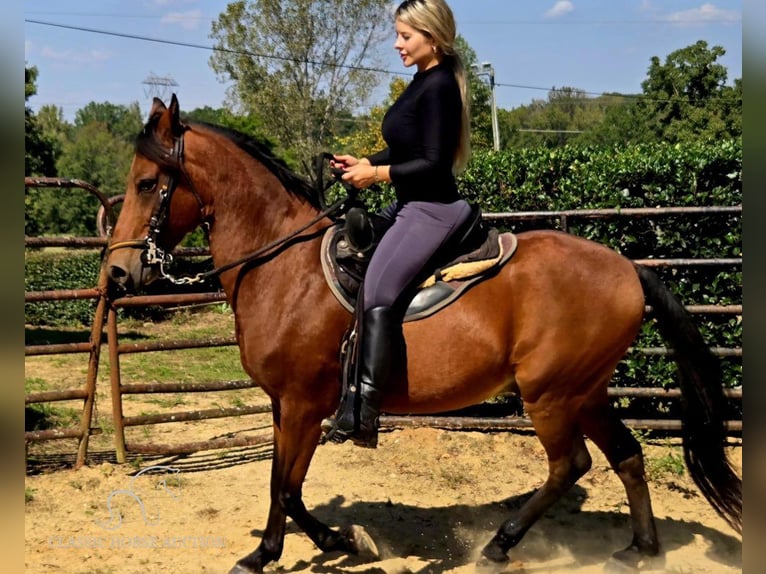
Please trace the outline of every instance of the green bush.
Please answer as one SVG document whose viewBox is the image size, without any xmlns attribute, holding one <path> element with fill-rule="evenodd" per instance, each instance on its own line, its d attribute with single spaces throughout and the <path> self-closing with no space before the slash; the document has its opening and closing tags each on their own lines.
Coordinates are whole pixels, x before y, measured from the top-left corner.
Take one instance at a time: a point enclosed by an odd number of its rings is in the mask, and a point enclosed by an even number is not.
<svg viewBox="0 0 766 574">
<path fill-rule="evenodd" d="M 101 264 L 101 253 L 92 251 L 26 251 L 25 258 L 25 291 L 38 291 L 93 288 L 97 285 Z M 25 320 L 27 324 L 60 326 L 65 325 L 88 325 L 92 323 L 96 303 L 95 298 L 71 301 L 52 301 L 25 303 Z"/>
<path fill-rule="evenodd" d="M 27 250 L 25 258 L 25 291 L 65 290 L 93 288 L 97 286 L 101 264 L 101 251 L 69 251 Z M 88 326 L 92 324 L 96 305 L 96 299 L 86 299 L 71 301 L 50 301 L 25 303 L 25 321 L 27 325 L 42 326 Z M 179 287 L 169 282 L 160 280 L 156 281 L 144 290 L 144 294 L 191 293 L 216 291 L 221 288 L 217 278 L 213 278 L 203 284 Z M 208 258 L 179 258 L 171 265 L 170 272 L 179 276 L 192 275 L 211 268 Z M 120 314 L 127 317 L 150 320 L 161 320 L 168 316 L 168 311 L 162 306 L 120 308 Z"/>
</svg>

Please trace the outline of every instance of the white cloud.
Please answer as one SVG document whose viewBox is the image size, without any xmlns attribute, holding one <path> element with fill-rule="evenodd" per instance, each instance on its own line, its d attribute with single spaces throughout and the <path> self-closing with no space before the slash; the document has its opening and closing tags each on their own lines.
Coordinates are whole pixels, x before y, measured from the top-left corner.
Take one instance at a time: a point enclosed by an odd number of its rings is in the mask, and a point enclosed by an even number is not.
<svg viewBox="0 0 766 574">
<path fill-rule="evenodd" d="M 41 51 L 41 56 L 46 59 L 60 62 L 84 64 L 109 60 L 113 56 L 110 52 L 102 50 L 93 49 L 79 52 L 71 50 L 57 51 L 45 45 Z"/>
<path fill-rule="evenodd" d="M 718 8 L 712 4 L 706 3 L 697 8 L 672 13 L 667 16 L 667 20 L 679 24 L 696 24 L 708 22 L 728 22 L 730 23 L 741 22 L 741 16 L 737 11 Z"/>
<path fill-rule="evenodd" d="M 175 12 L 169 13 L 162 17 L 161 22 L 168 24 L 179 24 L 184 30 L 192 30 L 197 29 L 202 21 L 203 16 L 201 10 L 193 10 L 186 12 Z"/>
<path fill-rule="evenodd" d="M 556 18 L 564 15 L 574 10 L 574 6 L 572 1 L 568 0 L 560 0 L 551 8 L 543 14 L 547 18 Z"/>
</svg>

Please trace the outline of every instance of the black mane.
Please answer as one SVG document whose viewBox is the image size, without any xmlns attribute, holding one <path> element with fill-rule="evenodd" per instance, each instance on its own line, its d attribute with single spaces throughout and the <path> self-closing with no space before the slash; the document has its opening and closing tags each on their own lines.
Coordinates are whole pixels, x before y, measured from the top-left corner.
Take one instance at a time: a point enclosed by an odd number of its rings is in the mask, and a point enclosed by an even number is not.
<svg viewBox="0 0 766 574">
<path fill-rule="evenodd" d="M 283 160 L 274 156 L 267 145 L 253 137 L 227 127 L 200 121 L 194 121 L 187 123 L 190 129 L 197 125 L 222 136 L 228 139 L 261 163 L 275 175 L 288 191 L 307 200 L 315 209 L 322 209 L 318 190 L 305 179 L 292 171 Z M 136 151 L 151 160 L 168 169 L 178 169 L 181 167 L 174 163 L 167 150 L 154 136 L 154 131 L 150 121 L 146 124 L 136 140 Z"/>
</svg>

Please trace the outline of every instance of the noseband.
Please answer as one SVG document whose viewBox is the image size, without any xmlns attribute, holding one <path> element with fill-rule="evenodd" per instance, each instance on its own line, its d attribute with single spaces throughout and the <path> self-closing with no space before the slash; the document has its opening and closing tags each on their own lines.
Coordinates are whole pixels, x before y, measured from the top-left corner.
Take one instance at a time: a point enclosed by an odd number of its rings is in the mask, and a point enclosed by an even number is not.
<svg viewBox="0 0 766 574">
<path fill-rule="evenodd" d="M 196 200 L 202 217 L 202 225 L 206 235 L 209 231 L 210 223 L 204 215 L 204 205 L 200 196 L 183 168 L 184 142 L 184 131 L 174 139 L 174 143 L 168 157 L 174 168 L 165 176 L 165 180 L 159 190 L 159 200 L 149 221 L 147 233 L 143 239 L 128 240 L 109 244 L 107 248 L 108 253 L 125 248 L 143 249 L 141 256 L 142 264 L 146 267 L 158 265 L 162 277 L 176 284 L 184 284 L 193 283 L 200 280 L 186 277 L 176 278 L 166 272 L 166 267 L 172 263 L 173 255 L 161 248 L 158 243 L 161 228 L 168 216 L 171 201 L 181 176 L 185 177 Z"/>
</svg>

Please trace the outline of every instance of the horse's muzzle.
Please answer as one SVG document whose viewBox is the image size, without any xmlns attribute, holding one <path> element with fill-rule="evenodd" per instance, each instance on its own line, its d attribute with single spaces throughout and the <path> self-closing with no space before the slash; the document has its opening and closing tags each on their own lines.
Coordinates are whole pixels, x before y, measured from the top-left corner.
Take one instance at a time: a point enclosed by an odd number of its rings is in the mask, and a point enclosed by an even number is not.
<svg viewBox="0 0 766 574">
<path fill-rule="evenodd" d="M 136 292 L 142 287 L 148 285 L 159 276 L 159 267 L 155 265 L 148 266 L 144 264 L 141 255 L 141 251 L 132 251 L 119 254 L 112 254 L 107 261 L 106 266 L 107 275 L 110 281 L 121 289 L 127 292 Z"/>
</svg>

